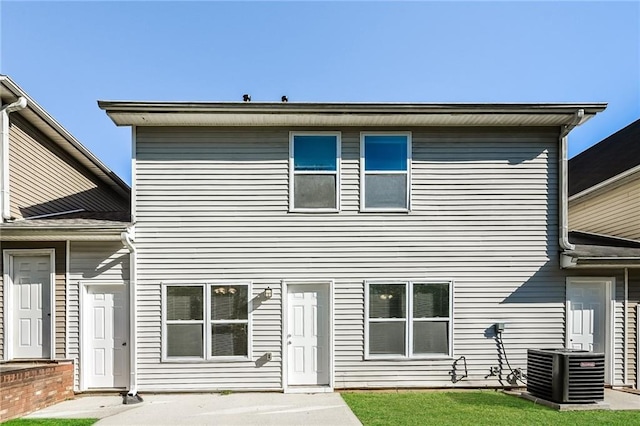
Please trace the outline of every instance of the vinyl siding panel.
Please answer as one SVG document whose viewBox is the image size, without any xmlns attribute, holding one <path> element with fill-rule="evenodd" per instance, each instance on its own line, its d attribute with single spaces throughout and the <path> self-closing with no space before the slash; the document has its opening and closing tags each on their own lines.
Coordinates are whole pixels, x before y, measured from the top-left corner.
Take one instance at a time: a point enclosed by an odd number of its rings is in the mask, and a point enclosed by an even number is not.
<svg viewBox="0 0 640 426">
<path fill-rule="evenodd" d="M 82 166 L 36 130 L 19 118 L 12 117 L 10 132 L 9 155 L 9 179 L 11 202 L 10 208 L 13 217 L 20 218 L 81 209 L 88 211 L 128 211 L 128 201 L 115 194 Z"/>
<path fill-rule="evenodd" d="M 80 378 L 79 374 L 82 362 L 81 343 L 81 317 L 80 294 L 83 286 L 94 284 L 129 284 L 129 252 L 118 242 L 71 242 L 70 248 L 69 277 L 69 295 L 68 304 L 69 308 L 68 323 L 69 336 L 68 341 L 68 357 L 75 360 L 75 368 L 74 385 L 76 391 L 80 389 Z"/>
<path fill-rule="evenodd" d="M 1 250 L 24 249 L 55 249 L 55 257 L 54 261 L 55 267 L 55 352 L 54 358 L 58 359 L 65 359 L 66 355 L 66 242 L 12 242 L 4 241 L 0 243 Z M 4 309 L 6 309 L 4 303 L 4 274 L 0 274 L 0 312 L 0 359 L 4 359 L 4 344 L 5 340 L 4 319 Z M 4 271 L 4 255 L 0 255 L 0 271 Z"/>
<path fill-rule="evenodd" d="M 604 188 L 591 195 L 586 196 L 582 199 L 572 201 L 569 206 L 569 220 L 571 229 L 640 240 L 640 173 L 633 179 L 625 179 L 623 183 Z"/>
<path fill-rule="evenodd" d="M 326 214 L 288 213 L 288 133 L 290 129 L 162 128 L 137 128 L 136 205 L 136 241 L 138 248 L 138 332 L 139 340 L 138 377 L 141 390 L 281 389 L 281 280 L 332 279 L 335 283 L 335 384 L 337 388 L 436 386 L 452 386 L 451 367 L 457 357 L 466 356 L 470 376 L 456 385 L 506 385 L 507 370 L 491 328 L 494 322 L 508 322 L 503 341 L 512 367 L 525 368 L 527 347 L 564 347 L 565 273 L 559 269 L 557 238 L 557 131 L 553 129 L 433 128 L 401 129 L 413 131 L 412 210 L 408 213 L 359 213 L 359 132 L 372 129 L 329 129 L 342 131 L 341 212 Z M 251 279 L 256 296 L 267 286 L 273 288 L 275 297 L 253 310 L 253 360 L 246 362 L 167 363 L 161 361 L 161 283 Z M 432 360 L 364 361 L 364 283 L 366 279 L 445 279 L 454 281 L 454 358 Z M 490 366 L 504 366 L 502 377 L 487 377 Z M 273 360 L 262 365 L 256 362 L 265 352 L 273 352 Z"/>
<path fill-rule="evenodd" d="M 628 368 L 628 375 L 627 380 L 629 384 L 636 384 L 638 376 L 638 363 L 637 365 L 639 347 L 639 343 L 637 339 L 640 319 L 638 317 L 638 306 L 640 306 L 640 271 L 636 270 L 629 270 L 628 306 L 627 313 L 629 320 L 629 324 L 627 328 L 628 338 L 628 351 L 627 356 Z"/>
</svg>

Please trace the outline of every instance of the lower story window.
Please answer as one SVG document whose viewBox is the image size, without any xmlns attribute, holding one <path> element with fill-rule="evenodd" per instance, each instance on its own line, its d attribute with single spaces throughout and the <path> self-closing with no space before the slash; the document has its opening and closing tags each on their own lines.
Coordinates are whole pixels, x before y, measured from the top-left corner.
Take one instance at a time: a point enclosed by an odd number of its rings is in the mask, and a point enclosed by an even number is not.
<svg viewBox="0 0 640 426">
<path fill-rule="evenodd" d="M 163 300 L 164 336 L 164 354 L 167 359 L 185 358 L 208 359 L 216 359 L 222 357 L 238 357 L 245 358 L 249 356 L 250 313 L 249 303 L 250 285 L 246 283 L 232 283 L 208 284 L 164 284 Z"/>
<path fill-rule="evenodd" d="M 432 357 L 452 355 L 452 287 L 451 281 L 435 282 L 411 281 L 373 281 L 365 283 L 367 296 L 366 311 L 367 334 L 365 354 L 367 358 Z"/>
</svg>

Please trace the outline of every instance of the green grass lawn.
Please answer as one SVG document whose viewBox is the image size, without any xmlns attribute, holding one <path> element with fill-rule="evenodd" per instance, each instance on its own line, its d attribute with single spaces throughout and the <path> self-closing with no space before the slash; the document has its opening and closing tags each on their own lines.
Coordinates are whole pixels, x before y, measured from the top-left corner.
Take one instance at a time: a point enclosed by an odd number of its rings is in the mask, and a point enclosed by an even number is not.
<svg viewBox="0 0 640 426">
<path fill-rule="evenodd" d="M 482 391 L 430 392 L 366 392 L 342 393 L 343 398 L 362 423 L 366 426 L 393 425 L 530 425 L 619 425 L 623 426 L 640 425 L 640 411 L 581 411 L 561 412 L 500 392 L 488 390 Z"/>
<path fill-rule="evenodd" d="M 29 419 L 24 418 L 20 419 L 16 419 L 10 420 L 1 424 L 4 426 L 71 426 L 88 426 L 95 423 L 99 420 L 94 418 L 74 419 Z"/>
</svg>

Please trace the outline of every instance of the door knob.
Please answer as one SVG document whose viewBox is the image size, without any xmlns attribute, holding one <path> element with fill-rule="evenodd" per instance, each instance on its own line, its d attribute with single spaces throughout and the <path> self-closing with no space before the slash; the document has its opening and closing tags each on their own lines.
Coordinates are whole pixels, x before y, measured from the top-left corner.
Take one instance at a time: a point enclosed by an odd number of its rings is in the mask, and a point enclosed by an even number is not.
<svg viewBox="0 0 640 426">
<path fill-rule="evenodd" d="M 126 346 L 127 344 L 128 343 L 124 342 L 123 341 L 122 346 Z"/>
</svg>

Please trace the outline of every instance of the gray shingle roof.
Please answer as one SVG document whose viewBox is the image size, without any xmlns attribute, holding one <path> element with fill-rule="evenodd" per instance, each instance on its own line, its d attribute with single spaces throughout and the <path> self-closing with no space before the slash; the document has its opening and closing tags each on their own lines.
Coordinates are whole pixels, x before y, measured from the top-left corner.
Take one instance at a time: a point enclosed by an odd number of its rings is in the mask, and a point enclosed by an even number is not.
<svg viewBox="0 0 640 426">
<path fill-rule="evenodd" d="M 628 170 L 640 165 L 640 119 L 639 119 L 601 141 L 568 161 L 568 184 L 569 196 L 572 196 Z"/>
</svg>

